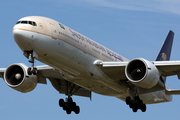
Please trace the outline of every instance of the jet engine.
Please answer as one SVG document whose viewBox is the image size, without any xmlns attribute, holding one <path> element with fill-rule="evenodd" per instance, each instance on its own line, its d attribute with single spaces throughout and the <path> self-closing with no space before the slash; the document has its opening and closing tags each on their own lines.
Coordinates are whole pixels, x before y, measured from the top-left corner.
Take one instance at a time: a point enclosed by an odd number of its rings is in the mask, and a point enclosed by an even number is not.
<svg viewBox="0 0 180 120">
<path fill-rule="evenodd" d="M 28 66 L 24 64 L 20 63 L 16 64 L 13 64 L 9 66 L 6 70 L 4 74 L 4 79 L 7 85 L 12 88 L 20 92 L 24 93 L 29 92 L 35 89 L 36 85 L 37 85 L 38 79 L 36 75 L 28 75 L 27 72 Z"/>
<path fill-rule="evenodd" d="M 125 69 L 125 74 L 128 79 L 131 83 L 140 87 L 148 89 L 154 87 L 158 82 L 160 78 L 160 74 L 158 70 L 155 65 L 151 62 L 142 58 L 136 58 L 138 59 L 134 59 L 130 61 L 127 65 Z"/>
</svg>

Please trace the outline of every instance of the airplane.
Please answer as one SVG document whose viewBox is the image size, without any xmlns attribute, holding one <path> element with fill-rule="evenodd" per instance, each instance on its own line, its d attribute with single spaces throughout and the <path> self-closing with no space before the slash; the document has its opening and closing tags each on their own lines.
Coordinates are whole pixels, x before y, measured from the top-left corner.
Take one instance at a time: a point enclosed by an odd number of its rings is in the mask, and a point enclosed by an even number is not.
<svg viewBox="0 0 180 120">
<path fill-rule="evenodd" d="M 133 112 L 137 112 L 139 108 L 143 112 L 147 111 L 146 104 L 153 104 L 165 102 L 170 102 L 172 99 L 172 95 L 180 95 L 180 90 L 173 90 L 168 88 L 166 84 L 166 77 L 176 75 L 177 75 L 180 80 L 180 61 L 169 61 L 174 37 L 174 32 L 170 30 L 159 52 L 155 61 L 149 61 L 143 58 L 137 58 L 130 60 L 118 54 L 98 43 L 66 26 L 61 23 L 49 18 L 38 16 L 30 16 L 19 19 L 18 22 L 14 25 L 13 32 L 13 36 L 16 43 L 22 51 L 24 56 L 28 59 L 31 64 L 31 67 L 23 63 L 15 63 L 10 65 L 6 68 L 0 68 L 0 77 L 3 78 L 6 84 L 13 89 L 23 93 L 32 92 L 38 83 L 47 84 L 47 78 L 51 83 L 52 85 L 59 93 L 67 95 L 67 99 L 59 99 L 59 105 L 68 115 L 75 111 L 75 115 L 80 113 L 80 107 L 73 101 L 72 96 L 74 95 L 91 98 L 91 93 L 93 92 L 102 95 L 115 97 L 123 101 L 131 108 Z M 35 66 L 34 64 L 35 59 L 47 65 Z"/>
</svg>

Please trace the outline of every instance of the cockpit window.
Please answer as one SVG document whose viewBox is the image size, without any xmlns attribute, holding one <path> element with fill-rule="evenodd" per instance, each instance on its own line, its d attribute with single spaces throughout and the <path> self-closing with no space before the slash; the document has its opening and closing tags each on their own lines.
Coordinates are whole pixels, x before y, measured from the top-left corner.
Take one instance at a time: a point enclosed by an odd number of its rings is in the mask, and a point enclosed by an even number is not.
<svg viewBox="0 0 180 120">
<path fill-rule="evenodd" d="M 19 21 L 15 24 L 29 24 L 33 26 L 37 26 L 36 22 L 32 21 Z"/>
<path fill-rule="evenodd" d="M 29 21 L 29 24 L 32 25 L 32 21 Z"/>
<path fill-rule="evenodd" d="M 27 24 L 29 22 L 27 21 L 22 21 L 21 24 Z"/>
<path fill-rule="evenodd" d="M 34 22 L 32 22 L 33 27 L 34 26 L 36 26 L 38 25 Z"/>
<path fill-rule="evenodd" d="M 17 24 L 21 23 L 21 21 L 19 21 L 15 24 Z"/>
</svg>

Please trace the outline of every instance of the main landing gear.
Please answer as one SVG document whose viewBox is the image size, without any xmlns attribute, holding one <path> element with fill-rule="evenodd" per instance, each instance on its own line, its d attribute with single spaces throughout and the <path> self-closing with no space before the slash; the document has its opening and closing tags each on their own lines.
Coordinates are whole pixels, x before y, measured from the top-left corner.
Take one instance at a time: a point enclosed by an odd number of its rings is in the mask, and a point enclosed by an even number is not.
<svg viewBox="0 0 180 120">
<path fill-rule="evenodd" d="M 71 97 L 69 97 L 65 99 L 67 100 L 65 101 L 62 99 L 59 100 L 59 106 L 63 108 L 64 112 L 65 110 L 67 114 L 71 114 L 72 110 L 73 111 L 77 114 L 81 113 L 80 112 L 80 107 L 76 105 L 75 101 L 74 103 Z"/>
<path fill-rule="evenodd" d="M 143 112 L 147 111 L 146 110 L 146 105 L 142 102 L 144 101 L 140 100 L 139 96 L 135 96 L 134 99 L 130 99 L 132 98 L 128 96 L 127 98 L 126 96 L 126 104 L 129 105 L 130 108 L 132 108 L 133 112 L 137 112 L 138 108 L 139 109 Z"/>
</svg>

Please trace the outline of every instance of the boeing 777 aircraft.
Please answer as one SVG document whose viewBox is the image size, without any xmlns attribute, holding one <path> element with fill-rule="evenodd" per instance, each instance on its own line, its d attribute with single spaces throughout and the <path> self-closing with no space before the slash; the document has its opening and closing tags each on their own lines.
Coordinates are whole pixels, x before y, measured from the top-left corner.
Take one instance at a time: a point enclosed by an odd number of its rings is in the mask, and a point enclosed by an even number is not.
<svg viewBox="0 0 180 120">
<path fill-rule="evenodd" d="M 46 17 L 34 16 L 29 16 L 18 20 L 13 29 L 14 40 L 32 65 L 30 67 L 22 63 L 17 63 L 9 65 L 7 68 L 0 68 L 0 75 L 9 87 L 20 92 L 25 93 L 32 91 L 38 83 L 46 84 L 47 79 L 51 82 L 53 87 L 60 93 L 69 96 L 65 99 L 59 99 L 59 106 L 69 114 L 73 111 L 78 115 L 80 111 L 80 107 L 72 100 L 72 95 L 82 96 L 91 98 L 91 92 L 94 92 L 103 95 L 115 97 L 126 102 L 126 103 L 135 113 L 139 108 L 142 112 L 146 112 L 146 104 L 153 104 L 157 103 L 168 102 L 172 100 L 172 95 L 176 95 L 180 94 L 180 90 L 170 90 L 166 85 L 166 77 L 168 76 L 177 75 L 180 80 L 180 61 L 169 61 L 170 57 L 174 34 L 171 30 L 169 32 L 159 52 L 155 61 L 149 61 L 143 58 L 137 58 L 129 60 L 79 33 L 61 23 Z M 47 65 L 35 66 L 34 63 L 35 59 Z"/>
</svg>

